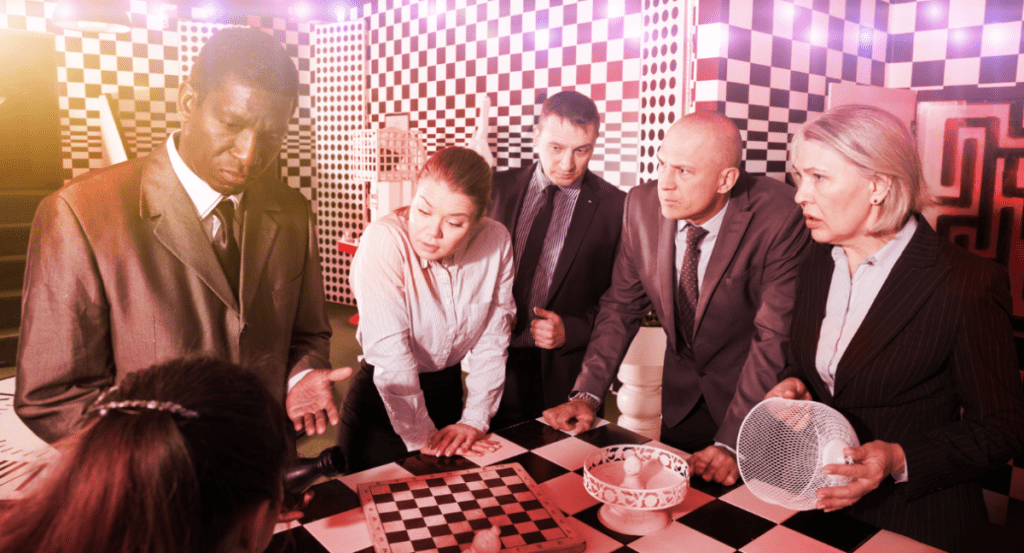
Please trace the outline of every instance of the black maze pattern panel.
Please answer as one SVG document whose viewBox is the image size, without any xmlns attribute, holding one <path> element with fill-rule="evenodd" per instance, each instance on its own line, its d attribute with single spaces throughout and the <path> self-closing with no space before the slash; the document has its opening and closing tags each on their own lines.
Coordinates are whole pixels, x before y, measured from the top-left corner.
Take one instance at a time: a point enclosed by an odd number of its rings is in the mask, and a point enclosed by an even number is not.
<svg viewBox="0 0 1024 553">
<path fill-rule="evenodd" d="M 1021 221 L 1024 204 L 1024 166 L 1020 163 L 1024 154 L 1024 126 L 1022 120 L 1024 101 L 1019 100 L 1011 103 L 967 104 L 959 102 L 920 102 L 918 109 L 918 135 L 921 146 L 925 176 L 937 204 L 928 213 L 930 221 L 939 233 L 957 244 L 982 256 L 993 259 L 1009 269 L 1011 276 L 1011 289 L 1014 300 L 1015 330 L 1024 332 L 1024 285 L 1020 277 L 1024 272 L 1024 234 Z"/>
</svg>

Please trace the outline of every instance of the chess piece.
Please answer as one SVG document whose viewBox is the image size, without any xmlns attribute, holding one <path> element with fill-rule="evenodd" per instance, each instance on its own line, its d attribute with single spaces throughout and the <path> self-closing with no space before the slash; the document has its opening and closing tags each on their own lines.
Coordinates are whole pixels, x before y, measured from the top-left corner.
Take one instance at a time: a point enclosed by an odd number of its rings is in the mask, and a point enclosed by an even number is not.
<svg viewBox="0 0 1024 553">
<path fill-rule="evenodd" d="M 631 451 L 626 454 L 626 458 L 623 465 L 625 476 L 620 487 L 634 489 L 644 489 L 643 485 L 640 481 L 639 476 L 642 466 L 642 461 Z"/>
<path fill-rule="evenodd" d="M 477 533 L 474 537 L 470 548 L 464 553 L 496 553 L 500 550 L 502 545 L 500 539 L 500 529 L 495 526 Z"/>
<path fill-rule="evenodd" d="M 491 151 L 489 141 L 489 114 L 491 106 L 489 96 L 485 93 L 481 98 L 478 110 L 477 124 L 471 137 L 466 143 L 466 147 L 475 151 L 481 155 L 490 167 L 494 168 L 496 164 Z"/>
<path fill-rule="evenodd" d="M 283 478 L 285 491 L 292 494 L 301 495 L 320 477 L 332 477 L 345 472 L 346 461 L 343 451 L 338 445 L 324 450 L 317 457 L 305 458 L 299 458 L 290 466 L 285 469 Z"/>
</svg>

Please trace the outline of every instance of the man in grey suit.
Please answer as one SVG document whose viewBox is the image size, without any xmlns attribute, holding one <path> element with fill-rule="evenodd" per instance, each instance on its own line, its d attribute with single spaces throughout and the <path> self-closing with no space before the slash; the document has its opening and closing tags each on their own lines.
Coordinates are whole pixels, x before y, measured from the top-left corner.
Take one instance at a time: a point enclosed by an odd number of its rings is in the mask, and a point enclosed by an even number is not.
<svg viewBox="0 0 1024 553">
<path fill-rule="evenodd" d="M 741 144 L 738 130 L 730 120 L 714 112 L 697 112 L 681 118 L 670 128 L 659 150 L 659 181 L 635 187 L 627 195 L 620 248 L 615 261 L 611 286 L 603 296 L 588 349 L 570 401 L 545 412 L 545 421 L 557 428 L 576 432 L 590 428 L 599 405 L 646 313 L 653 307 L 667 333 L 663 383 L 661 441 L 694 453 L 690 463 L 695 475 L 731 486 L 739 475 L 732 449 L 744 416 L 777 381 L 777 374 L 784 368 L 798 257 L 809 240 L 800 209 L 793 202 L 794 189 L 773 179 L 744 177 L 739 170 Z"/>
<path fill-rule="evenodd" d="M 295 427 L 310 433 L 325 431 L 327 420 L 338 423 L 331 382 L 347 377 L 349 368 L 330 370 L 328 351 L 331 332 L 326 312 L 314 221 L 309 204 L 301 194 L 283 184 L 271 171 L 297 104 L 298 72 L 283 47 L 270 36 L 253 28 L 224 29 L 211 37 L 193 66 L 190 80 L 179 88 L 178 109 L 183 128 L 151 154 L 84 175 L 42 200 L 33 223 L 28 253 L 17 369 L 15 408 L 26 424 L 43 439 L 54 442 L 80 428 L 83 413 L 105 389 L 123 380 L 127 374 L 184 355 L 208 355 L 231 360 L 256 372 L 274 395 L 284 400 Z"/>
</svg>

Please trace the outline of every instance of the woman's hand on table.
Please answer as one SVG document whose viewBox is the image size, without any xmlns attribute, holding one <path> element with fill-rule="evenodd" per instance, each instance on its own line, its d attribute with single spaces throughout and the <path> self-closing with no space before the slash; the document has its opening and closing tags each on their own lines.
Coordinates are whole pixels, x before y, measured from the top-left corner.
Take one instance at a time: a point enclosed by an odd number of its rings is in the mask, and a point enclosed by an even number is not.
<svg viewBox="0 0 1024 553">
<path fill-rule="evenodd" d="M 449 457 L 453 455 L 478 456 L 493 452 L 500 448 L 500 443 L 482 439 L 485 434 L 481 431 L 467 424 L 456 423 L 443 428 L 435 433 L 430 439 L 427 445 L 419 451 L 424 454 L 440 457 Z"/>
<path fill-rule="evenodd" d="M 828 513 L 854 504 L 865 495 L 878 487 L 883 479 L 904 469 L 905 463 L 905 454 L 900 445 L 876 440 L 857 447 L 844 449 L 843 453 L 853 459 L 853 464 L 829 464 L 822 468 L 822 473 L 855 478 L 844 486 L 820 488 L 817 493 L 818 500 L 816 507 Z"/>
<path fill-rule="evenodd" d="M 787 399 L 792 399 L 806 401 L 810 401 L 812 398 L 807 386 L 799 378 L 791 377 L 782 381 L 770 390 L 766 395 L 764 399 L 768 399 L 777 397 Z"/>
</svg>

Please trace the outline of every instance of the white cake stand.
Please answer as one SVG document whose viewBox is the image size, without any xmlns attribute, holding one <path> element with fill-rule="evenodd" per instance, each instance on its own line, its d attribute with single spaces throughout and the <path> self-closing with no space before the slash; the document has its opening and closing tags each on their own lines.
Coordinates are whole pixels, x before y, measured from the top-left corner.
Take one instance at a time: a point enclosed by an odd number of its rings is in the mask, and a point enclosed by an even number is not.
<svg viewBox="0 0 1024 553">
<path fill-rule="evenodd" d="M 599 520 L 610 530 L 629 535 L 645 535 L 662 529 L 670 523 L 668 509 L 682 502 L 687 493 L 689 477 L 687 462 L 680 457 L 665 450 L 650 446 L 629 445 L 608 446 L 590 456 L 584 464 L 584 487 L 596 499 L 604 503 L 598 513 Z M 622 487 L 626 475 L 624 464 L 630 454 L 634 455 L 642 462 L 638 477 L 640 488 Z"/>
</svg>

